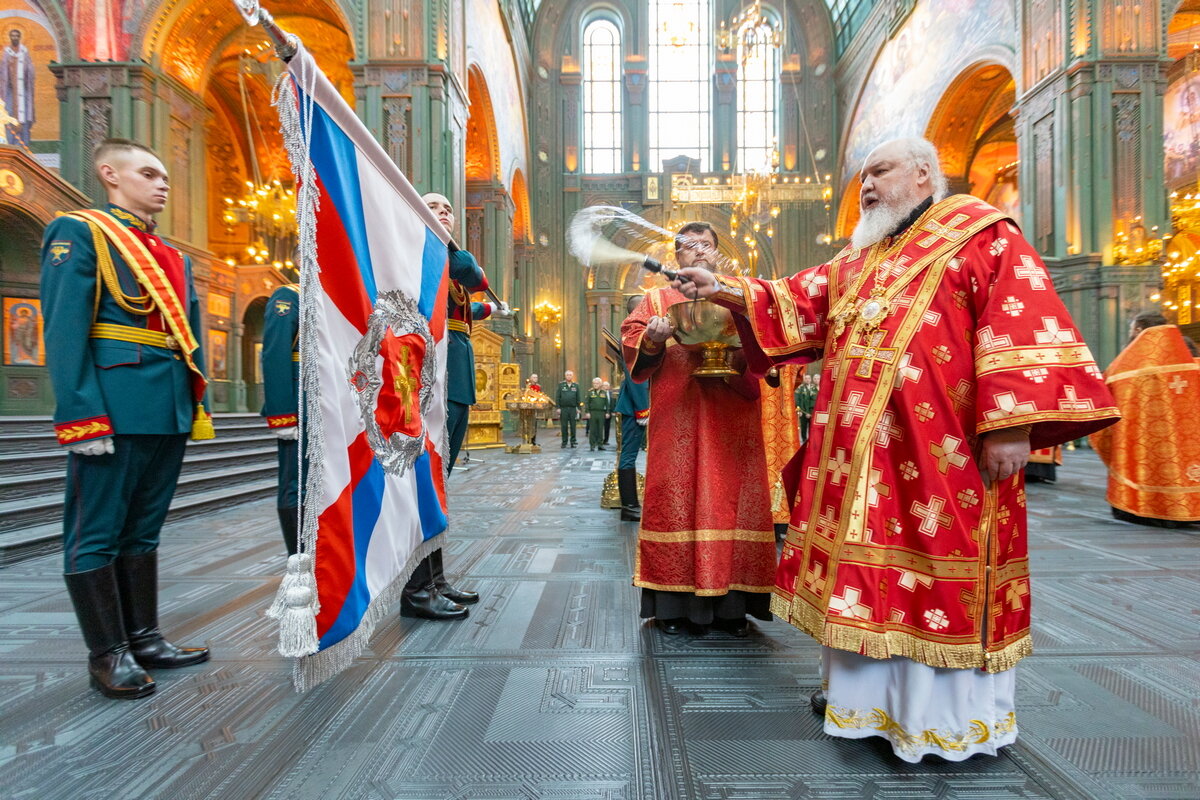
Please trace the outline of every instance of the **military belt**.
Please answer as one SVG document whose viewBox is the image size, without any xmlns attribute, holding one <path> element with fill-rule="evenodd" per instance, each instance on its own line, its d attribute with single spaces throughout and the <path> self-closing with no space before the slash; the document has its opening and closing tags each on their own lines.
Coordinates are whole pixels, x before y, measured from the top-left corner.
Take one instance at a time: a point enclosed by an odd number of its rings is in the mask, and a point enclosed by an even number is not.
<svg viewBox="0 0 1200 800">
<path fill-rule="evenodd" d="M 470 334 L 470 328 L 466 322 L 455 319 L 450 319 L 448 322 L 448 328 L 451 330 Z"/>
<path fill-rule="evenodd" d="M 300 360 L 300 353 L 297 351 L 293 351 L 292 356 L 292 361 L 295 362 L 299 362 Z"/>
<path fill-rule="evenodd" d="M 94 323 L 90 330 L 90 338 L 95 339 L 114 340 L 158 347 L 177 351 L 182 350 L 176 336 L 163 332 L 150 330 L 139 327 L 108 323 Z"/>
</svg>

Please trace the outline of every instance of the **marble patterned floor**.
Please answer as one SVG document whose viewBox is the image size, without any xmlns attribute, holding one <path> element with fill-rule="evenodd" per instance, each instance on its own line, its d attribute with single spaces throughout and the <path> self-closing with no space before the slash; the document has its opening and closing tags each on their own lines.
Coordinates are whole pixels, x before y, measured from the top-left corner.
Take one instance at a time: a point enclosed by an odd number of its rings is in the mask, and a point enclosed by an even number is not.
<svg viewBox="0 0 1200 800">
<path fill-rule="evenodd" d="M 88 688 L 84 648 L 62 584 L 58 556 L 44 556 L 0 571 L 0 797 L 19 800 L 260 798 L 386 800 L 918 800 L 922 798 L 1122 800 L 1200 798 L 1200 530 L 1166 531 L 1115 522 L 1103 501 L 1103 470 L 1090 451 L 1069 452 L 1057 485 L 1030 487 L 1036 654 L 1018 668 L 1020 740 L 999 757 L 908 765 L 872 740 L 846 741 L 825 737 L 806 700 L 817 683 L 817 646 L 780 622 L 759 623 L 750 637 L 667 638 L 637 618 L 637 593 L 629 585 L 635 528 L 598 506 L 600 488 L 613 454 L 561 449 L 552 441 L 545 453 L 526 457 L 484 450 L 450 480 L 453 521 L 447 563 L 485 598 L 466 621 L 445 623 L 392 618 L 380 625 L 368 651 L 343 674 L 302 696 L 289 685 L 290 663 L 274 653 L 272 624 L 264 617 L 284 562 L 272 504 L 260 502 L 173 524 L 163 533 L 161 607 L 164 626 L 178 642 L 206 642 L 215 652 L 211 664 L 157 675 L 159 691 L 136 703 L 106 700 Z"/>
</svg>

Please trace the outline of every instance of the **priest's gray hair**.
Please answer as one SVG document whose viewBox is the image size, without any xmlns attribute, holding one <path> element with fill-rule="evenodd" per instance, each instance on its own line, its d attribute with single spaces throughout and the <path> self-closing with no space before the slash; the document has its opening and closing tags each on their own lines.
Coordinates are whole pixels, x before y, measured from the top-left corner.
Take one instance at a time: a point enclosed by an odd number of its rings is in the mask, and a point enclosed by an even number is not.
<svg viewBox="0 0 1200 800">
<path fill-rule="evenodd" d="M 914 170 L 926 165 L 929 169 L 934 202 L 940 201 L 949 195 L 948 182 L 942 169 L 938 153 L 935 145 L 926 139 L 917 137 L 898 139 L 895 144 L 900 150 L 903 157 Z"/>
</svg>

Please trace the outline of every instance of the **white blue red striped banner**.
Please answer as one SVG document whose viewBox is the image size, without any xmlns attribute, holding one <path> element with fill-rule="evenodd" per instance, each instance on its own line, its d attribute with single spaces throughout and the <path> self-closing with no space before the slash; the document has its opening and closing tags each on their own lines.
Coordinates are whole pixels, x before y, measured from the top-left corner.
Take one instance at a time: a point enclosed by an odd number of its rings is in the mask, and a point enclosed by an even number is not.
<svg viewBox="0 0 1200 800">
<path fill-rule="evenodd" d="M 310 653 L 299 659 L 295 676 L 298 689 L 306 689 L 346 667 L 365 645 L 376 621 L 388 612 L 418 561 L 440 545 L 447 523 L 444 458 L 446 449 L 445 366 L 448 250 L 444 232 L 410 184 L 301 46 L 278 86 L 277 104 L 297 179 L 301 261 L 301 381 L 304 391 L 303 448 L 307 456 L 301 539 L 303 551 L 311 555 L 311 578 L 315 580 L 314 633 L 287 654 Z"/>
</svg>

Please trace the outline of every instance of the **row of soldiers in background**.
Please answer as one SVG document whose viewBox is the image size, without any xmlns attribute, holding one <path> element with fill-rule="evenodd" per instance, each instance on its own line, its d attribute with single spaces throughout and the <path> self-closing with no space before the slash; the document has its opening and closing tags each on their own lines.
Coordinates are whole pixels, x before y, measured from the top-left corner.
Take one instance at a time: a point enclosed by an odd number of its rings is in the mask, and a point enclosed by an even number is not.
<svg viewBox="0 0 1200 800">
<path fill-rule="evenodd" d="M 1079 438 L 1114 423 L 1118 410 L 1034 250 L 1006 215 L 968 195 L 949 196 L 935 147 L 923 140 L 896 140 L 874 149 L 861 170 L 860 220 L 848 245 L 829 262 L 776 282 L 716 275 L 718 235 L 707 223 L 685 224 L 675 237 L 680 280 L 649 293 L 622 326 L 622 346 L 633 381 L 649 381 L 653 413 L 634 585 L 642 587 L 642 613 L 669 635 L 715 622 L 737 636 L 747 633 L 746 615 L 769 619 L 772 612 L 820 642 L 823 685 L 811 698 L 828 735 L 853 738 L 885 736 L 897 756 L 912 763 L 931 753 L 955 762 L 1015 742 L 1015 664 L 1030 653 L 1028 539 L 1022 470 L 1031 450 Z M 807 440 L 784 472 L 792 513 L 781 557 L 776 559 L 758 392 L 768 371 L 822 360 L 822 379 L 811 410 Z M 671 305 L 705 298 L 731 311 L 743 345 L 733 356 L 735 375 L 722 380 L 691 377 L 701 355 L 672 339 Z"/>
</svg>

